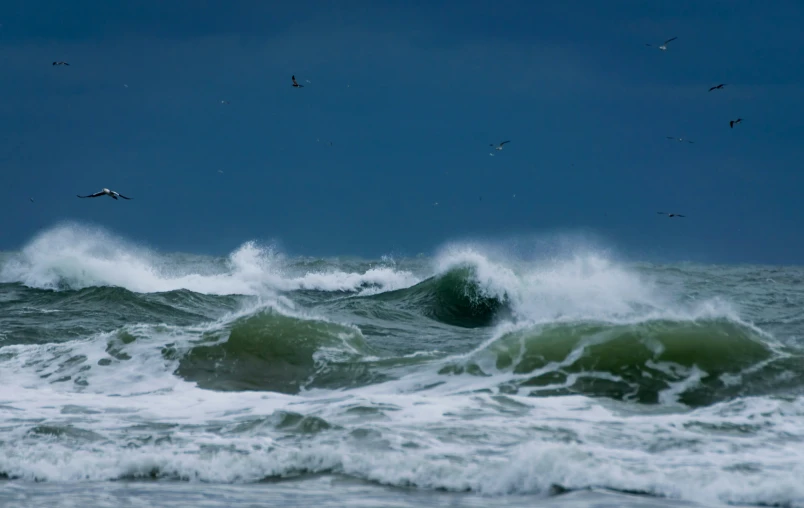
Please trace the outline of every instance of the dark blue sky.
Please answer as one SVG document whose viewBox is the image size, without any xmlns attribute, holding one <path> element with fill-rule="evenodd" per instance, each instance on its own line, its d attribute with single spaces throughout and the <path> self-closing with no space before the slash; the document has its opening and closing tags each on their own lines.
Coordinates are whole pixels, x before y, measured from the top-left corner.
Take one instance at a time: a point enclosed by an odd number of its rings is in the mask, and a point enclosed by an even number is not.
<svg viewBox="0 0 804 508">
<path fill-rule="evenodd" d="M 803 1 L 758 2 L 744 0 L 648 2 L 418 1 L 373 2 L 51 1 L 6 1 L 0 5 L 0 250 L 18 249 L 36 233 L 65 219 L 89 222 L 162 250 L 225 253 L 247 240 L 279 241 L 287 252 L 312 255 L 416 254 L 462 238 L 589 232 L 633 258 L 735 262 L 800 263 L 804 260 L 804 155 Z M 75 195 L 95 192 L 103 186 L 133 197 L 134 201 L 80 200 Z M 511 139 L 505 150 L 490 157 L 488 144 Z M 656 215 L 657 210 L 685 213 L 687 219 L 672 220 Z M 666 53 L 647 47 L 677 35 Z M 665 136 L 688 136 L 695 144 L 672 142 Z M 291 73 L 305 86 L 302 90 L 290 87 Z M 723 81 L 727 88 L 709 93 L 706 89 Z M 731 130 L 727 121 L 739 117 L 745 121 Z M 68 61 L 71 67 L 52 67 L 54 60 Z"/>
</svg>

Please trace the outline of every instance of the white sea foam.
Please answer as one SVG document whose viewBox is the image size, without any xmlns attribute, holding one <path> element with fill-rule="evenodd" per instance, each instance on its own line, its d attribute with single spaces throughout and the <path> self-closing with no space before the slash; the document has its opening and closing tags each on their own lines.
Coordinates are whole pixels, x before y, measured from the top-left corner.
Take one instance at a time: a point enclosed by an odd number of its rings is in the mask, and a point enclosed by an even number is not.
<svg viewBox="0 0 804 508">
<path fill-rule="evenodd" d="M 383 266 L 370 268 L 361 273 L 350 273 L 333 268 L 296 274 L 289 268 L 284 256 L 271 247 L 263 247 L 254 242 L 246 242 L 218 264 L 209 258 L 199 260 L 175 255 L 164 255 L 131 243 L 102 229 L 69 224 L 45 231 L 0 266 L 0 282 L 20 282 L 31 287 L 46 289 L 79 289 L 95 286 L 115 286 L 141 293 L 162 292 L 183 289 L 201 293 L 223 295 L 227 294 L 262 295 L 267 292 L 300 289 L 331 291 L 359 291 L 365 294 L 410 286 L 420 280 L 411 273 Z"/>
<path fill-rule="evenodd" d="M 660 290 L 655 281 L 628 268 L 593 249 L 578 249 L 560 257 L 523 260 L 508 256 L 498 250 L 470 244 L 454 244 L 443 249 L 435 258 L 436 273 L 444 273 L 454 268 L 471 267 L 478 287 L 484 296 L 507 301 L 519 319 L 529 324 L 561 321 L 598 320 L 623 323 L 656 319 L 689 320 L 720 318 L 740 320 L 731 304 L 721 299 L 710 299 L 689 303 L 681 302 L 677 296 Z"/>
<path fill-rule="evenodd" d="M 804 507 L 804 397 L 747 397 L 698 409 L 671 406 L 678 392 L 703 375 L 695 367 L 661 395 L 668 404 L 638 411 L 624 403 L 581 396 L 536 397 L 502 394 L 498 386 L 518 375 L 489 365 L 487 376 L 437 374 L 440 367 L 461 357 L 435 357 L 400 372 L 399 378 L 363 386 L 335 390 L 315 389 L 296 395 L 262 392 L 213 392 L 175 375 L 179 360 L 162 352 L 167 348 L 185 350 L 201 338 L 227 340 L 227 326 L 255 309 L 242 310 L 211 323 L 190 327 L 134 324 L 125 328 L 136 340 L 123 345 L 113 331 L 57 344 L 0 346 L 0 472 L 28 480 L 79 482 L 159 475 L 209 482 L 255 482 L 270 476 L 309 472 L 339 473 L 388 485 L 478 492 L 487 495 L 544 494 L 555 484 L 569 489 L 607 488 L 646 493 L 710 504 L 761 503 Z M 273 250 L 246 243 L 215 267 L 205 261 L 188 272 L 168 256 L 128 245 L 105 233 L 71 226 L 53 229 L 37 238 L 1 267 L 0 278 L 38 287 L 117 285 L 140 293 L 184 288 L 199 292 L 256 294 L 289 289 L 363 290 L 380 291 L 412 285 L 423 277 L 382 265 L 360 273 L 335 270 L 290 274 L 287 261 Z M 437 255 L 430 274 L 438 275 L 460 266 L 472 266 L 479 288 L 488 296 L 507 298 L 520 321 L 502 323 L 489 331 L 485 341 L 463 355 L 475 359 L 502 335 L 555 320 L 639 321 L 649 319 L 697 320 L 715 318 L 738 319 L 733 307 L 721 299 L 686 302 L 602 254 L 590 251 L 544 260 L 515 260 L 476 246 L 450 246 Z M 332 427 L 319 433 L 295 434 L 272 423 L 280 411 L 324 419 Z M 119 348 L 120 358 L 108 363 L 112 348 Z"/>
</svg>

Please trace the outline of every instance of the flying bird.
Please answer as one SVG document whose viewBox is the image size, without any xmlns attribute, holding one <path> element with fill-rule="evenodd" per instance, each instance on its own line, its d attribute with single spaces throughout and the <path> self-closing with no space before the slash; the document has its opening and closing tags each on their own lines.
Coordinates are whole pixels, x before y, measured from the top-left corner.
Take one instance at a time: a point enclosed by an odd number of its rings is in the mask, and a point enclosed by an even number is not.
<svg viewBox="0 0 804 508">
<path fill-rule="evenodd" d="M 295 75 L 293 75 L 292 78 L 292 86 L 295 87 L 305 87 L 302 85 L 298 84 L 298 83 L 295 78 Z"/>
<path fill-rule="evenodd" d="M 711 87 L 708 91 L 710 92 L 717 89 L 722 89 L 722 88 L 727 85 L 722 83 L 721 84 Z"/>
<path fill-rule="evenodd" d="M 677 138 L 669 136 L 668 136 L 665 138 L 672 140 L 676 140 L 680 142 L 686 141 L 691 144 L 694 144 L 694 141 L 689 140 L 682 138 Z"/>
<path fill-rule="evenodd" d="M 662 51 L 666 51 L 668 43 L 672 41 L 677 39 L 677 37 L 673 37 L 673 38 L 667 40 L 662 44 L 658 46 L 658 49 Z M 646 44 L 646 46 L 648 46 L 652 47 L 652 45 L 650 44 Z"/>
<path fill-rule="evenodd" d="M 225 100 L 221 100 L 221 104 L 228 104 L 226 105 L 230 104 L 230 102 Z"/>
<path fill-rule="evenodd" d="M 66 62 L 62 61 L 55 61 L 51 64 L 54 66 L 63 65 L 69 66 L 70 64 Z"/>
<path fill-rule="evenodd" d="M 742 119 L 740 118 L 738 118 L 738 119 L 730 121 L 730 128 L 733 128 L 735 124 L 737 124 L 741 123 Z"/>
<path fill-rule="evenodd" d="M 118 192 L 112 191 L 104 187 L 100 192 L 85 196 L 77 195 L 77 197 L 82 198 L 92 198 L 107 195 L 116 200 L 118 199 L 118 197 L 128 200 L 133 199 L 119 194 Z"/>
<path fill-rule="evenodd" d="M 489 146 L 495 147 L 496 150 L 503 150 L 503 145 L 510 142 L 510 140 L 508 141 L 504 141 L 502 142 L 498 145 L 490 144 Z"/>
<path fill-rule="evenodd" d="M 661 212 L 657 212 L 657 214 L 666 215 L 670 218 L 677 217 L 685 217 L 685 216 L 681 214 L 671 213 Z"/>
</svg>

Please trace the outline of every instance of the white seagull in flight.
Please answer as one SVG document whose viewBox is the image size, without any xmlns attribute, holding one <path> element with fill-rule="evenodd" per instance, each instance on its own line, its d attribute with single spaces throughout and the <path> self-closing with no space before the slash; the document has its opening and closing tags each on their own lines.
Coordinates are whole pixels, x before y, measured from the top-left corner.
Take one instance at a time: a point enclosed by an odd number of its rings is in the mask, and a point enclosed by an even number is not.
<svg viewBox="0 0 804 508">
<path fill-rule="evenodd" d="M 490 144 L 489 146 L 495 147 L 496 150 L 503 150 L 503 145 L 510 142 L 510 141 L 511 140 L 502 142 L 498 145 Z"/>
<path fill-rule="evenodd" d="M 77 195 L 77 197 L 82 198 L 92 198 L 107 195 L 111 197 L 116 200 L 119 198 L 122 198 L 128 200 L 133 199 L 119 194 L 118 192 L 112 191 L 104 187 L 101 191 L 90 195 L 84 196 Z"/>
<path fill-rule="evenodd" d="M 673 38 L 667 40 L 659 46 L 658 45 L 658 49 L 662 51 L 666 51 L 668 43 L 672 41 L 677 39 L 677 37 L 673 37 Z M 652 47 L 652 45 L 650 44 L 646 44 L 646 46 L 648 46 Z"/>
</svg>

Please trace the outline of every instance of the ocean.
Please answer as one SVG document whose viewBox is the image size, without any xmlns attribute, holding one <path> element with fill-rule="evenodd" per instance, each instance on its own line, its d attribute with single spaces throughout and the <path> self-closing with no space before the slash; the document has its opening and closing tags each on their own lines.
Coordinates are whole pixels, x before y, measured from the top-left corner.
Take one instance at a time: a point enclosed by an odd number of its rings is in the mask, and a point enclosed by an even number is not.
<svg viewBox="0 0 804 508">
<path fill-rule="evenodd" d="M 271 246 L 247 241 L 222 257 L 154 251 L 105 230 L 65 223 L 42 232 L 17 251 L 0 253 L 0 507 L 17 507 L 432 506 L 569 507 L 618 506 L 804 506 L 804 268 L 742 265 L 660 264 L 630 260 L 581 242 L 536 243 L 447 242 L 431 255 L 367 260 L 348 256 L 325 258 L 290 256 Z"/>
</svg>

